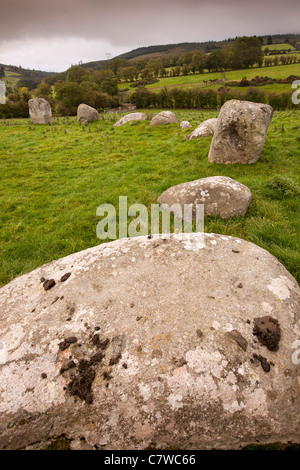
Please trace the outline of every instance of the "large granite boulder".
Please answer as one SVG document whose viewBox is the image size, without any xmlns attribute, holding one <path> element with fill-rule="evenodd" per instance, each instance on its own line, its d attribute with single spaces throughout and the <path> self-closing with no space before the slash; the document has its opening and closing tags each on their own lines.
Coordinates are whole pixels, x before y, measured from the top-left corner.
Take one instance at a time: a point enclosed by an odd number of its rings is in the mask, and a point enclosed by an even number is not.
<svg viewBox="0 0 300 470">
<path fill-rule="evenodd" d="M 216 118 L 212 118 L 202 122 L 188 137 L 189 140 L 194 139 L 196 139 L 202 137 L 208 137 L 213 135 L 215 130 L 216 124 L 218 119 Z"/>
<path fill-rule="evenodd" d="M 125 124 L 129 122 L 136 121 L 145 120 L 147 119 L 147 115 L 143 113 L 137 112 L 135 113 L 131 113 L 124 116 L 117 121 L 114 125 L 114 127 L 117 127 Z"/>
<path fill-rule="evenodd" d="M 229 164 L 234 163 L 250 164 L 256 162 L 259 158 L 263 149 L 268 129 L 272 119 L 273 109 L 271 106 L 261 103 L 256 103 L 245 101 L 233 100 L 229 100 L 222 106 L 211 144 L 209 155 L 209 162 Z"/>
<path fill-rule="evenodd" d="M 40 124 L 51 124 L 52 122 L 52 115 L 51 106 L 48 101 L 42 98 L 33 98 L 28 101 L 29 110 L 29 114 L 31 119 L 33 123 Z"/>
<path fill-rule="evenodd" d="M 95 121 L 99 120 L 99 115 L 98 111 L 94 108 L 88 105 L 84 104 L 80 104 L 77 109 L 77 120 L 79 123 L 83 123 Z"/>
<path fill-rule="evenodd" d="M 100 245 L 47 264 L 14 280 L 0 290 L 1 318 L 0 351 L 0 449 L 43 449 L 52 439 L 63 435 L 71 441 L 71 448 L 80 448 L 81 444 L 97 449 L 166 449 L 172 447 L 183 449 L 236 449 L 251 443 L 300 442 L 299 371 L 296 346 L 299 335 L 299 286 L 287 270 L 268 252 L 251 243 L 238 238 L 220 235 L 196 233 L 164 239 L 160 236 L 123 239 Z"/>
<path fill-rule="evenodd" d="M 195 219 L 197 204 L 204 204 L 204 215 L 213 216 L 219 216 L 224 219 L 236 216 L 245 216 L 252 198 L 252 194 L 248 187 L 228 177 L 222 176 L 212 176 L 176 185 L 166 190 L 159 196 L 158 201 L 165 209 L 170 209 L 173 204 L 178 204 L 181 208 L 180 214 L 175 215 L 184 215 L 184 204 L 192 205 L 193 215 Z"/>
<path fill-rule="evenodd" d="M 151 126 L 156 125 L 160 125 L 172 123 L 178 123 L 178 120 L 176 114 L 170 111 L 162 111 L 156 115 L 151 119 L 150 124 Z"/>
</svg>

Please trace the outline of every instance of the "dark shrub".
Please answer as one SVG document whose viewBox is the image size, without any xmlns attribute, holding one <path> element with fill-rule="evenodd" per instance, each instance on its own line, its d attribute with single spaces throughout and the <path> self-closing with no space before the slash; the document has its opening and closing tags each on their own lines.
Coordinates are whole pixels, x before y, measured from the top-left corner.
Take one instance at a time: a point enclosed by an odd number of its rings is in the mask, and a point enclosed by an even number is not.
<svg viewBox="0 0 300 470">
<path fill-rule="evenodd" d="M 21 118 L 28 118 L 29 114 L 28 103 L 21 100 L 20 101 L 4 104 L 0 104 L 0 119 Z"/>
</svg>

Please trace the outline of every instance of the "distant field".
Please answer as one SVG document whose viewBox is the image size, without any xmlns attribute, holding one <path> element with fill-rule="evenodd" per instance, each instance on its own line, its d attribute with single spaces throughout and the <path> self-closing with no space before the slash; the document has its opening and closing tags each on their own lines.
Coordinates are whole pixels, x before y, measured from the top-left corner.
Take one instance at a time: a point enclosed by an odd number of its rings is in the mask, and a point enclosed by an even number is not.
<svg viewBox="0 0 300 470">
<path fill-rule="evenodd" d="M 290 50 L 294 50 L 294 47 L 292 45 L 283 43 L 281 44 L 274 44 L 262 46 L 262 48 L 264 51 L 267 47 L 270 50 L 282 50 L 286 49 Z"/>
<path fill-rule="evenodd" d="M 266 76 L 277 79 L 286 78 L 291 75 L 300 76 L 300 64 L 292 64 L 288 65 L 282 65 L 267 67 L 244 69 L 225 72 L 226 80 L 233 81 L 240 81 L 245 75 L 247 79 L 251 79 L 257 76 Z M 204 81 L 215 80 L 213 79 L 222 80 L 222 72 L 214 72 L 210 73 L 206 72 L 207 73 L 197 74 L 181 75 L 177 77 L 170 77 L 160 78 L 158 82 L 150 85 L 146 85 L 146 88 L 154 91 L 159 90 L 165 87 L 182 86 L 187 86 L 191 87 L 200 85 L 211 88 L 219 88 L 221 83 L 213 84 L 205 84 Z M 129 86 L 132 83 L 124 82 L 119 84 L 120 89 L 128 88 L 132 92 L 136 89 Z M 290 90 L 290 84 L 287 88 L 283 83 L 282 87 L 282 91 Z M 274 84 L 274 92 L 276 88 Z"/>
<path fill-rule="evenodd" d="M 96 227 L 100 217 L 95 217 L 98 204 L 111 203 L 117 208 L 119 195 L 128 195 L 128 204 L 141 203 L 148 207 L 157 201 L 157 197 L 170 186 L 208 176 L 223 175 L 231 177 L 248 186 L 254 196 L 246 217 L 223 220 L 219 218 L 206 218 L 205 231 L 241 237 L 266 249 L 279 259 L 296 278 L 300 281 L 300 213 L 299 194 L 300 150 L 300 111 L 275 112 L 261 158 L 254 165 L 222 165 L 208 163 L 208 155 L 211 139 L 185 140 L 191 130 L 182 130 L 178 124 L 151 127 L 148 121 L 112 128 L 121 115 L 101 115 L 100 120 L 87 125 L 79 125 L 75 118 L 56 118 L 51 126 L 33 125 L 29 119 L 0 120 L 0 140 L 1 144 L 0 161 L 0 254 L 1 260 L 0 285 L 47 262 L 101 243 L 96 234 Z M 175 110 L 179 120 L 189 120 L 194 128 L 204 120 L 218 115 L 218 111 Z M 149 119 L 160 110 L 141 110 L 148 114 Z"/>
<path fill-rule="evenodd" d="M 300 76 L 300 64 L 292 64 L 288 65 L 283 65 L 268 67 L 255 68 L 230 71 L 225 73 L 226 80 L 233 81 L 239 81 L 244 77 L 251 79 L 257 76 L 266 76 L 277 79 L 286 78 L 291 75 Z M 193 74 L 184 76 L 160 78 L 158 83 L 147 85 L 146 88 L 153 90 L 170 86 L 186 85 L 197 86 L 204 84 L 204 80 L 207 81 L 215 79 L 222 80 L 222 75 L 221 71 L 216 73 Z"/>
<path fill-rule="evenodd" d="M 292 91 L 291 84 L 270 84 L 268 85 L 263 85 L 259 87 L 255 87 L 263 91 L 267 92 L 278 93 L 286 92 L 290 92 Z M 217 83 L 213 84 L 205 84 L 207 85 L 200 84 L 201 88 L 206 89 L 215 89 L 215 90 L 219 89 L 222 85 L 223 84 Z M 235 87 L 230 87 L 231 90 L 237 90 L 241 92 L 246 92 L 248 89 L 248 87 L 244 87 L 234 86 Z M 188 88 L 199 87 L 199 82 L 198 84 L 190 85 L 179 85 L 182 87 Z M 226 82 L 224 85 L 226 86 Z M 155 91 L 157 90 L 153 90 L 151 91 Z"/>
<path fill-rule="evenodd" d="M 18 73 L 9 71 L 10 70 L 5 69 L 5 75 L 4 80 L 7 86 L 9 85 L 10 86 L 13 88 L 16 84 L 18 80 L 19 80 L 21 76 Z"/>
</svg>

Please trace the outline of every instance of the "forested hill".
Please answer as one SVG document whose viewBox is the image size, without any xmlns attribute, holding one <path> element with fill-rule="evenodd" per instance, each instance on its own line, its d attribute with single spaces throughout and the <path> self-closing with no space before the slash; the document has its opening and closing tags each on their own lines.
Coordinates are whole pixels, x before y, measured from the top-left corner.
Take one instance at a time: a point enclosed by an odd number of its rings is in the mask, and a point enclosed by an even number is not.
<svg viewBox="0 0 300 470">
<path fill-rule="evenodd" d="M 166 55 L 181 54 L 192 51 L 200 51 L 208 53 L 216 49 L 219 49 L 227 45 L 232 45 L 236 38 L 230 38 L 220 41 L 192 42 L 188 42 L 173 44 L 157 45 L 153 45 L 145 47 L 141 47 L 119 55 L 112 59 L 122 59 L 131 60 L 141 58 L 149 59 L 152 58 Z M 299 42 L 300 40 L 300 34 L 278 34 L 274 35 L 266 35 L 258 36 L 262 43 L 262 45 L 285 43 L 290 41 Z M 82 64 L 80 65 L 85 68 L 90 68 L 95 70 L 104 68 L 104 67 L 108 60 L 100 60 Z"/>
<path fill-rule="evenodd" d="M 182 54 L 189 52 L 201 51 L 205 53 L 209 53 L 215 50 L 225 47 L 226 45 L 231 46 L 236 38 L 229 38 L 221 41 L 187 42 L 174 44 L 154 45 L 138 48 L 117 56 L 109 60 L 99 60 L 79 64 L 83 68 L 93 70 L 102 70 L 108 62 L 118 59 L 130 60 L 134 62 L 140 59 L 148 60 L 160 57 L 169 57 Z M 66 71 L 59 74 L 54 72 L 47 72 L 36 70 L 31 70 L 12 65 L 0 64 L 0 80 L 4 78 L 6 82 L 7 86 L 15 87 L 16 86 L 20 87 L 25 86 L 30 89 L 37 87 L 43 80 L 50 76 L 54 77 L 54 75 L 59 76 L 64 80 L 67 73 Z M 276 35 L 270 35 L 258 36 L 262 45 L 288 43 L 300 45 L 300 34 L 278 34 Z"/>
<path fill-rule="evenodd" d="M 38 86 L 41 82 L 43 80 L 52 75 L 53 75 L 53 72 L 47 72 L 43 71 L 26 69 L 19 66 L 0 64 L 0 80 L 5 80 L 7 86 L 12 86 L 10 87 L 18 86 L 19 88 L 25 86 L 32 89 Z"/>
</svg>

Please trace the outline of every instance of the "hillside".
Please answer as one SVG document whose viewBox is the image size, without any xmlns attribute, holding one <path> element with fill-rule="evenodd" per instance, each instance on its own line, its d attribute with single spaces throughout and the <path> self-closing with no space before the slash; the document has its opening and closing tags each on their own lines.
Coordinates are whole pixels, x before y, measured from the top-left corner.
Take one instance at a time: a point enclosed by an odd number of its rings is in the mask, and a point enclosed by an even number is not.
<svg viewBox="0 0 300 470">
<path fill-rule="evenodd" d="M 187 42 L 174 44 L 154 45 L 140 47 L 125 53 L 119 55 L 109 60 L 97 60 L 80 64 L 82 68 L 93 70 L 100 70 L 104 69 L 107 63 L 114 60 L 119 59 L 129 60 L 133 62 L 143 59 L 147 61 L 151 59 L 169 57 L 183 54 L 189 52 L 201 51 L 205 53 L 208 53 L 226 46 L 231 46 L 236 38 L 229 38 L 221 41 Z M 48 72 L 37 70 L 26 69 L 19 66 L 0 64 L 0 71 L 3 66 L 5 73 L 4 80 L 7 86 L 14 88 L 17 83 L 19 87 L 25 86 L 30 90 L 36 88 L 44 78 L 58 74 L 55 72 Z M 263 46 L 263 49 L 267 48 L 271 51 L 281 48 L 283 43 L 286 49 L 292 49 L 300 47 L 300 34 L 281 34 L 269 36 L 265 35 L 259 36 Z"/>
<path fill-rule="evenodd" d="M 153 45 L 145 47 L 140 47 L 125 53 L 119 55 L 110 60 L 121 59 L 131 60 L 133 61 L 143 59 L 147 60 L 155 58 L 175 55 L 182 54 L 186 52 L 197 51 L 201 51 L 207 53 L 211 52 L 216 49 L 219 49 L 227 45 L 230 46 L 235 41 L 236 37 L 234 38 L 230 38 L 220 41 L 193 42 L 189 43 L 188 42 L 173 44 L 157 45 Z M 276 48 L 276 44 L 291 44 L 287 47 L 292 48 L 300 41 L 300 34 L 279 34 L 277 35 L 265 35 L 259 36 L 263 46 L 267 46 L 271 49 Z M 90 68 L 94 70 L 101 70 L 109 60 L 100 60 L 82 64 L 81 66 L 85 68 Z"/>
<path fill-rule="evenodd" d="M 0 69 L 4 67 L 5 76 L 1 78 L 3 79 L 7 86 L 14 88 L 17 83 L 19 87 L 25 86 L 29 89 L 34 89 L 40 84 L 42 80 L 54 74 L 52 72 L 48 72 L 35 70 L 25 69 L 21 67 L 15 66 L 10 65 L 0 64 Z"/>
</svg>

